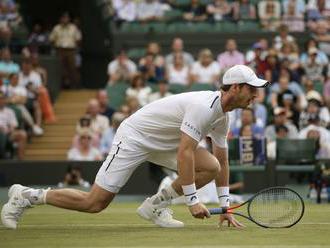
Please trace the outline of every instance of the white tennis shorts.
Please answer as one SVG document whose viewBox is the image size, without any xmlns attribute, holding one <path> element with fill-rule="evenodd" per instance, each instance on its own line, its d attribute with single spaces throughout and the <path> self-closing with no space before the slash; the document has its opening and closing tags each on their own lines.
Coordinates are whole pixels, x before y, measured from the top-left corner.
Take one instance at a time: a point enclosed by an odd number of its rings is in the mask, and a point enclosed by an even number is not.
<svg viewBox="0 0 330 248">
<path fill-rule="evenodd" d="M 144 162 L 148 161 L 168 168 L 173 170 L 177 170 L 176 151 L 164 152 L 156 152 L 146 148 L 134 138 L 137 134 L 135 130 L 125 125 L 121 125 L 117 131 L 109 154 L 96 175 L 95 183 L 102 188 L 113 193 L 118 193 L 128 180 L 136 168 Z"/>
</svg>

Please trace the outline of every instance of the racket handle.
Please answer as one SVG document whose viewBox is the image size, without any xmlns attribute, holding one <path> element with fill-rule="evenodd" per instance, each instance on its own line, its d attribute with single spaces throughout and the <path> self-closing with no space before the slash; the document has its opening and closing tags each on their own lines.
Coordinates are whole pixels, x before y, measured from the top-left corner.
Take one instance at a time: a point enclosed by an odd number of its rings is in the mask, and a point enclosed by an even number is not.
<svg viewBox="0 0 330 248">
<path fill-rule="evenodd" d="M 210 214 L 212 215 L 219 214 L 223 214 L 227 212 L 227 208 L 210 208 L 212 209 L 208 209 Z"/>
</svg>

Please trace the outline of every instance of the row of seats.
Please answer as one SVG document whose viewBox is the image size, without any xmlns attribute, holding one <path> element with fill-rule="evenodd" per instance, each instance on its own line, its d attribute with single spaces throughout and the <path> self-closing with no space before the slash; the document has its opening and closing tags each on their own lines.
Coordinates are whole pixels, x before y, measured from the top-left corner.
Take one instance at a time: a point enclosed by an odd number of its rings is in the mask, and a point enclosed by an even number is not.
<svg viewBox="0 0 330 248">
<path fill-rule="evenodd" d="M 277 164 L 287 164 L 291 165 L 302 164 L 311 164 L 315 163 L 316 159 L 315 155 L 316 153 L 316 143 L 314 139 L 276 139 L 276 160 Z M 228 148 L 229 152 L 230 164 L 240 164 L 240 147 L 239 140 L 240 139 L 237 138 L 228 140 Z"/>
<path fill-rule="evenodd" d="M 130 85 L 124 82 L 119 82 L 115 84 L 107 86 L 107 88 L 108 96 L 111 102 L 111 106 L 117 109 L 123 104 L 124 104 L 126 96 L 126 91 L 130 86 Z M 196 83 L 191 85 L 191 87 L 187 88 L 187 87 L 181 84 L 169 84 L 169 91 L 174 94 L 182 93 L 188 91 L 194 91 L 211 90 L 215 90 L 215 88 L 213 85 L 200 83 Z M 155 84 L 147 84 L 155 93 L 158 89 L 158 86 Z"/>
<path fill-rule="evenodd" d="M 195 23 L 181 22 L 180 21 L 171 23 L 159 22 L 142 23 L 136 22 L 126 22 L 121 25 L 119 31 L 125 33 L 146 33 L 150 32 L 159 33 L 165 33 L 188 32 L 241 32 L 258 31 L 263 32 L 261 31 L 259 21 L 246 20 L 235 23 L 233 22 L 223 21 L 214 23 L 204 22 Z"/>
</svg>

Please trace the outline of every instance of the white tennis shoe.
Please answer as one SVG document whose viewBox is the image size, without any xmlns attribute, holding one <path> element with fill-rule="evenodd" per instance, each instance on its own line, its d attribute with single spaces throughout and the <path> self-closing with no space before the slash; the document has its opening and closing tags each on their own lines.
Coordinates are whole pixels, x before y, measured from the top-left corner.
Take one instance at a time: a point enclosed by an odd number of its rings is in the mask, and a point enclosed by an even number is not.
<svg viewBox="0 0 330 248">
<path fill-rule="evenodd" d="M 169 205 L 169 203 L 163 201 L 163 202 L 159 204 L 153 204 L 150 198 L 147 198 L 140 206 L 137 210 L 138 215 L 144 219 L 152 222 L 157 225 L 161 227 L 170 228 L 180 228 L 184 227 L 184 223 L 180 221 L 173 219 L 173 211 L 170 209 L 165 207 Z"/>
<path fill-rule="evenodd" d="M 15 184 L 10 187 L 10 188 L 8 192 L 9 201 L 3 206 L 1 213 L 1 220 L 4 226 L 10 229 L 15 229 L 17 228 L 17 224 L 25 209 L 30 208 L 31 204 L 29 200 L 24 198 L 23 199 L 22 192 L 24 189 L 28 189 L 28 187 L 25 187 L 19 184 Z"/>
</svg>

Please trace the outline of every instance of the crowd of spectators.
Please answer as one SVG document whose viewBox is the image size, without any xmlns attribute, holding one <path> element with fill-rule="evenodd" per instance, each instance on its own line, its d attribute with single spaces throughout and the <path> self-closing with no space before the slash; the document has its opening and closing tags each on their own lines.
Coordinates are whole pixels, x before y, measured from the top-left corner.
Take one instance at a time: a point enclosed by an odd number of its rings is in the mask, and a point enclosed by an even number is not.
<svg viewBox="0 0 330 248">
<path fill-rule="evenodd" d="M 312 32 L 304 47 L 299 47 L 294 37 L 290 33 L 286 24 L 281 24 L 273 40 L 262 39 L 255 41 L 247 51 L 240 51 L 235 39 L 227 39 L 224 53 L 215 54 L 207 48 L 201 49 L 196 58 L 185 49 L 183 40 L 178 37 L 173 39 L 170 53 L 163 55 L 160 43 L 152 42 L 146 45 L 146 54 L 135 62 L 129 58 L 123 49 L 114 60 L 109 62 L 108 71 L 108 85 L 125 84 L 129 85 L 126 91 L 126 103 L 114 111 L 123 117 L 121 120 L 133 113 L 141 107 L 155 100 L 173 94 L 168 90 L 174 85 L 181 85 L 187 92 L 193 85 L 207 85 L 216 89 L 221 85 L 221 78 L 224 72 L 230 67 L 237 64 L 245 64 L 254 69 L 259 76 L 271 82 L 271 86 L 265 89 L 260 89 L 258 97 L 248 110 L 236 110 L 230 113 L 231 124 L 229 138 L 245 137 L 260 138 L 266 138 L 269 158 L 274 158 L 276 149 L 276 138 L 296 139 L 313 138 L 317 141 L 317 158 L 330 158 L 329 144 L 330 140 L 330 116 L 329 112 L 330 102 L 330 72 L 328 56 L 330 55 L 327 45 L 329 41 L 327 35 L 329 28 L 328 23 L 324 20 L 320 20 L 315 23 L 317 31 Z M 98 143 L 97 148 L 105 156 L 111 145 L 108 145 L 106 149 Z M 111 132 L 107 141 L 111 140 L 118 124 L 110 124 Z M 321 38 L 319 27 L 326 27 Z M 98 138 L 105 141 L 104 134 L 100 134 Z M 109 123 L 114 123 L 113 119 L 109 118 Z"/>
<path fill-rule="evenodd" d="M 207 22 L 228 21 L 237 22 L 247 20 L 259 22 L 262 29 L 275 32 L 282 22 L 288 26 L 290 31 L 299 32 L 303 32 L 307 28 L 314 29 L 317 21 L 330 16 L 330 3 L 326 0 L 285 0 L 281 1 L 275 0 L 263 0 L 257 1 L 253 0 L 193 0 L 187 1 L 165 0 L 112 0 L 113 18 L 119 25 L 123 22 L 128 22 L 137 21 L 141 22 L 160 21 L 166 20 L 171 12 L 180 13 L 176 16 L 176 20 L 191 22 Z"/>
</svg>

